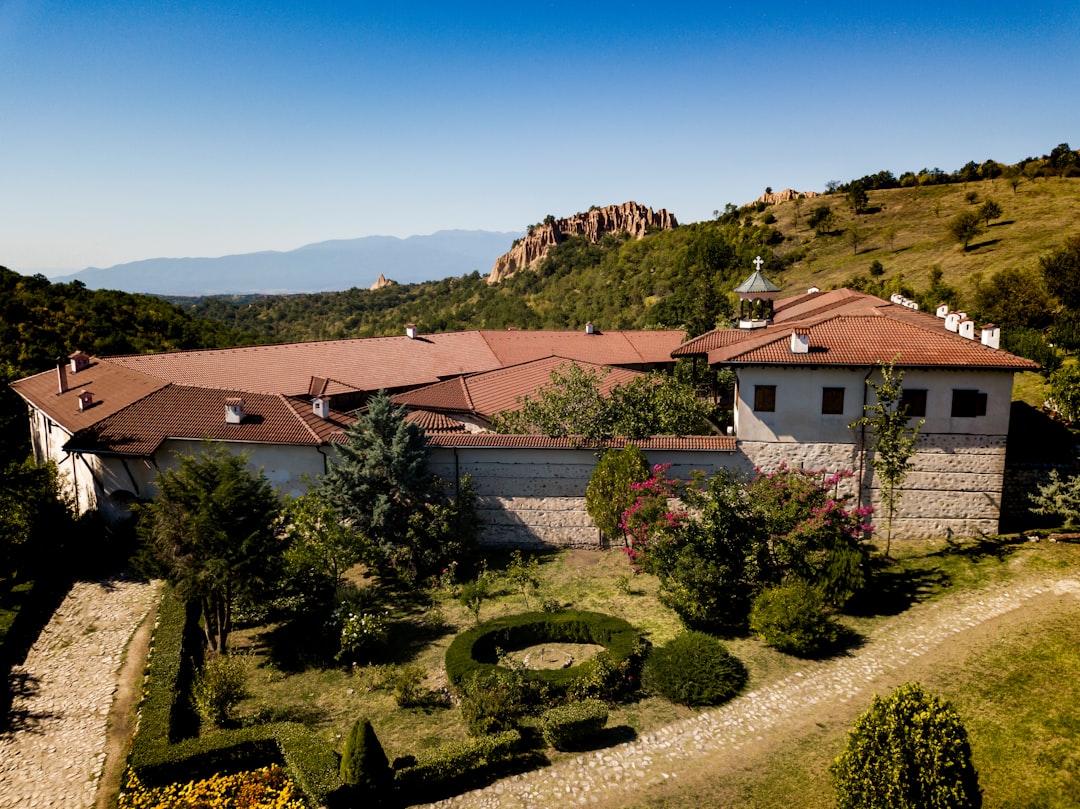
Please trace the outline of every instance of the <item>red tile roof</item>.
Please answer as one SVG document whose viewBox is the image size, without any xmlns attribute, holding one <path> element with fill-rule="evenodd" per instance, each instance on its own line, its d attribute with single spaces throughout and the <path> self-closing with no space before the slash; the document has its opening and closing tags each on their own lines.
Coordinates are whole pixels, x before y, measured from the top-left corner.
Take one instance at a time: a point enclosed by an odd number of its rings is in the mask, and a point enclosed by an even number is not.
<svg viewBox="0 0 1080 809">
<path fill-rule="evenodd" d="M 285 396 L 244 393 L 178 385 L 168 385 L 77 433 L 66 445 L 67 451 L 100 452 L 150 457 L 166 438 L 209 439 L 292 445 L 319 445 L 343 439 L 344 429 L 355 420 L 346 414 L 334 413 L 325 421 L 312 413 L 310 404 L 301 399 L 291 399 Z M 225 400 L 234 397 L 243 399 L 245 416 L 240 424 L 228 424 L 225 419 Z"/>
<path fill-rule="evenodd" d="M 579 439 L 568 437 L 553 438 L 541 435 L 516 435 L 489 433 L 430 434 L 427 440 L 428 446 L 448 448 L 563 448 L 583 448 Z M 606 447 L 621 448 L 631 443 L 643 450 L 673 450 L 723 452 L 735 452 L 737 448 L 735 439 L 727 436 L 659 436 L 633 441 L 617 438 L 604 443 Z"/>
<path fill-rule="evenodd" d="M 778 301 L 774 321 L 767 328 L 752 330 L 726 329 L 713 331 L 689 341 L 674 352 L 675 356 L 707 355 L 710 364 L 758 364 L 870 366 L 892 362 L 901 367 L 965 367 L 1019 371 L 1038 369 L 1037 363 L 988 346 L 946 330 L 943 321 L 934 314 L 911 309 L 862 293 L 842 289 L 823 292 L 809 293 Z M 797 354 L 790 351 L 790 334 L 796 330 L 810 335 L 809 353 Z"/>
<path fill-rule="evenodd" d="M 550 356 L 559 356 L 578 361 L 615 366 L 636 366 L 671 363 L 671 353 L 685 338 L 685 332 L 678 330 L 596 332 L 590 335 L 583 331 L 521 330 L 494 331 L 490 330 L 481 333 L 502 366 L 515 365 Z"/>
<path fill-rule="evenodd" d="M 406 423 L 415 424 L 423 430 L 425 434 L 430 435 L 440 433 L 456 433 L 465 432 L 466 428 L 464 424 L 444 414 L 425 410 L 416 410 L 408 413 L 405 418 Z"/>
<path fill-rule="evenodd" d="M 536 360 L 506 368 L 465 376 L 395 395 L 392 400 L 407 407 L 446 412 L 473 413 L 488 418 L 501 411 L 518 409 L 526 396 L 534 398 L 551 385 L 553 372 L 558 372 L 573 364 L 600 377 L 599 390 L 606 395 L 614 387 L 623 385 L 645 374 L 622 368 L 609 368 L 591 363 L 555 356 Z"/>
<path fill-rule="evenodd" d="M 21 396 L 70 433 L 89 426 L 119 411 L 146 396 L 164 387 L 167 383 L 157 378 L 92 357 L 89 366 L 76 374 L 67 369 L 66 377 L 68 388 L 64 394 L 58 393 L 58 382 L 56 369 L 15 381 L 11 385 Z M 93 405 L 82 412 L 79 408 L 79 393 L 85 390 L 93 394 Z"/>
</svg>

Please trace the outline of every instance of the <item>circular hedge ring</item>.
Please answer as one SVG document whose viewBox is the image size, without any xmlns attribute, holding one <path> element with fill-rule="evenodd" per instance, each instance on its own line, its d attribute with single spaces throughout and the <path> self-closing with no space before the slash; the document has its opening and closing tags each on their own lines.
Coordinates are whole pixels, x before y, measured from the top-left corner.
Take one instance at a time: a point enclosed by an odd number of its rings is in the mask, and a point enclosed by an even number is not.
<svg viewBox="0 0 1080 809">
<path fill-rule="evenodd" d="M 625 620 L 602 613 L 569 610 L 557 613 L 529 612 L 490 620 L 458 635 L 447 650 L 445 659 L 448 679 L 457 686 L 472 673 L 487 674 L 504 668 L 498 662 L 498 653 L 545 643 L 579 643 L 601 645 L 616 666 L 629 661 L 639 647 L 640 633 Z M 564 689 L 585 672 L 586 662 L 563 669 L 527 670 L 523 673 L 531 679 L 540 680 L 558 689 Z"/>
</svg>

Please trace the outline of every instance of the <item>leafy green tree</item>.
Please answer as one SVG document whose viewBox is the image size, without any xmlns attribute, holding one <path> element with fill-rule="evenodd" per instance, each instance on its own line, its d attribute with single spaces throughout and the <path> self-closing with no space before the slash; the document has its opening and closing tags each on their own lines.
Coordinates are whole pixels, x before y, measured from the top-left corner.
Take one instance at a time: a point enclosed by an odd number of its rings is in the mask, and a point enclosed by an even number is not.
<svg viewBox="0 0 1080 809">
<path fill-rule="evenodd" d="M 527 560 L 524 559 L 520 550 L 514 550 L 506 570 L 506 578 L 521 592 L 527 611 L 530 607 L 528 595 L 530 591 L 536 592 L 540 586 L 539 561 L 534 555 Z"/>
<path fill-rule="evenodd" d="M 1076 310 L 1080 309 L 1080 235 L 1075 235 L 1068 238 L 1061 248 L 1039 257 L 1040 271 L 1047 290 L 1067 309 Z"/>
<path fill-rule="evenodd" d="M 18 463 L 8 463 L 0 476 L 0 593 L 4 590 L 5 585 L 27 571 L 32 571 L 42 563 L 51 563 L 60 547 L 59 538 L 66 534 L 65 530 L 71 519 L 70 511 L 60 494 L 57 467 L 51 462 L 40 464 L 30 458 Z"/>
<path fill-rule="evenodd" d="M 655 372 L 643 377 L 639 377 L 612 390 L 610 398 L 614 434 L 634 440 L 638 440 L 656 435 L 702 435 L 712 432 L 709 420 L 713 408 L 708 402 L 698 397 L 693 387 L 670 375 Z"/>
<path fill-rule="evenodd" d="M 901 497 L 903 484 L 909 471 L 914 467 L 909 460 L 914 452 L 919 431 L 924 419 L 913 425 L 905 408 L 901 405 L 903 372 L 895 369 L 894 364 L 880 365 L 881 382 L 869 377 L 865 382 L 874 392 L 874 401 L 864 404 L 865 415 L 850 424 L 852 428 L 867 427 L 871 430 L 869 448 L 872 453 L 870 462 L 879 479 L 879 494 L 886 511 L 886 557 L 890 550 L 894 516 Z"/>
<path fill-rule="evenodd" d="M 639 483 L 648 479 L 650 470 L 647 460 L 641 450 L 631 443 L 624 448 L 604 453 L 593 472 L 586 491 L 586 510 L 604 536 L 612 537 L 621 534 L 620 521 L 623 514 L 635 500 L 636 493 L 631 487 L 631 483 Z"/>
<path fill-rule="evenodd" d="M 837 795 L 837 809 L 979 809 L 982 800 L 966 730 L 954 708 L 942 699 L 926 694 L 918 683 L 906 683 L 884 698 L 875 697 L 869 710 L 856 721 L 845 750 L 831 768 Z"/>
<path fill-rule="evenodd" d="M 828 203 L 821 203 L 811 208 L 807 218 L 808 227 L 814 230 L 816 236 L 821 236 L 832 231 L 836 223 L 836 215 L 832 210 Z"/>
<path fill-rule="evenodd" d="M 981 277 L 974 278 L 973 307 L 984 322 L 992 322 L 1004 328 L 1007 337 L 1009 332 L 1022 328 L 1041 330 L 1046 328 L 1051 322 L 1054 303 L 1040 274 L 1034 270 L 1008 267 L 995 273 L 985 282 Z"/>
<path fill-rule="evenodd" d="M 1049 378 L 1050 392 L 1050 401 L 1060 417 L 1067 422 L 1075 422 L 1080 419 L 1080 368 L 1075 364 L 1063 365 L 1051 373 Z"/>
<path fill-rule="evenodd" d="M 991 199 L 986 199 L 978 209 L 978 213 L 981 219 L 989 226 L 991 220 L 1000 218 L 1003 212 L 999 204 L 995 201 Z"/>
<path fill-rule="evenodd" d="M 847 243 L 851 245 L 853 249 L 853 254 L 858 254 L 858 249 L 859 245 L 865 242 L 866 236 L 866 231 L 853 222 L 845 230 L 845 236 Z"/>
<path fill-rule="evenodd" d="M 569 363 L 551 373 L 551 384 L 542 391 L 536 400 L 526 396 L 521 407 L 515 411 L 504 411 L 494 416 L 493 423 L 497 432 L 516 433 L 536 432 L 553 437 L 578 437 L 588 444 L 598 444 L 615 434 L 611 419 L 611 409 L 601 390 L 601 381 L 606 374 Z"/>
<path fill-rule="evenodd" d="M 968 250 L 972 240 L 980 235 L 983 231 L 982 218 L 977 211 L 965 210 L 955 216 L 948 224 L 948 230 L 955 240 L 962 244 L 964 251 Z"/>
<path fill-rule="evenodd" d="M 869 198 L 865 186 L 860 182 L 856 181 L 850 184 L 847 194 L 847 199 L 853 213 L 857 215 L 864 213 L 867 209 L 869 205 Z"/>
<path fill-rule="evenodd" d="M 264 594 L 274 578 L 275 566 L 285 544 L 273 531 L 281 506 L 275 491 L 265 476 L 248 471 L 246 454 L 232 455 L 222 444 L 208 442 L 200 453 L 179 456 L 179 468 L 160 471 L 155 482 L 159 493 L 153 502 L 141 507 L 139 530 L 146 544 L 182 597 L 197 601 L 202 610 L 204 634 L 209 648 L 224 654 L 232 624 L 232 609 L 240 596 L 252 598 Z"/>
<path fill-rule="evenodd" d="M 283 513 L 283 532 L 288 544 L 284 557 L 285 579 L 296 595 L 306 603 L 316 604 L 331 596 L 342 581 L 344 572 L 362 557 L 362 540 L 352 528 L 340 520 L 336 511 L 321 495 L 320 490 L 313 490 L 300 497 L 286 500 Z"/>
</svg>

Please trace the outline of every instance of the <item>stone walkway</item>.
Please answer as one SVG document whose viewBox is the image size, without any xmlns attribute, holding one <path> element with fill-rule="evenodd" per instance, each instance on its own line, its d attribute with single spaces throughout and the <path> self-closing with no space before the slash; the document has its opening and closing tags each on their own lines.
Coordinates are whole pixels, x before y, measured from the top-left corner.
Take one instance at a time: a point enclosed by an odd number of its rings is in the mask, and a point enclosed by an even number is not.
<svg viewBox="0 0 1080 809">
<path fill-rule="evenodd" d="M 868 703 L 874 681 L 909 664 L 953 636 L 1022 607 L 1039 596 L 1080 597 L 1080 580 L 1067 579 L 1000 586 L 963 594 L 913 608 L 878 629 L 866 643 L 850 655 L 813 665 L 776 683 L 755 690 L 723 706 L 663 728 L 625 744 L 557 762 L 550 767 L 515 776 L 481 789 L 428 805 L 442 809 L 505 809 L 519 807 L 583 806 L 639 793 L 645 787 L 677 776 L 688 760 L 720 750 L 735 751 L 824 704 L 849 701 L 857 695 Z"/>
<path fill-rule="evenodd" d="M 40 807 L 83 809 L 94 806 L 98 783 L 106 757 L 107 724 L 118 683 L 118 674 L 128 642 L 161 594 L 158 585 L 117 580 L 76 583 L 22 663 L 11 671 L 14 696 L 11 711 L 11 727 L 0 735 L 0 809 Z"/>
</svg>

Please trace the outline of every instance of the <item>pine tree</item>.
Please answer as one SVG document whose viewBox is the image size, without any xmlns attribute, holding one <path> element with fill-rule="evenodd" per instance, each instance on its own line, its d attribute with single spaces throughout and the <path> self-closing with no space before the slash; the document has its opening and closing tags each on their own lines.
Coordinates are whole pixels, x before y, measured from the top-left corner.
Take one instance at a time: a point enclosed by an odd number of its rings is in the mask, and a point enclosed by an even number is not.
<svg viewBox="0 0 1080 809">
<path fill-rule="evenodd" d="M 426 508 L 434 499 L 434 492 L 439 488 L 426 469 L 428 454 L 422 429 L 406 422 L 403 408 L 394 406 L 384 391 L 370 399 L 366 412 L 345 432 L 349 442 L 337 445 L 337 458 L 333 460 L 319 487 L 321 495 L 364 539 L 368 547 L 368 560 L 383 572 L 395 566 L 395 561 L 408 548 L 410 516 Z"/>
</svg>

